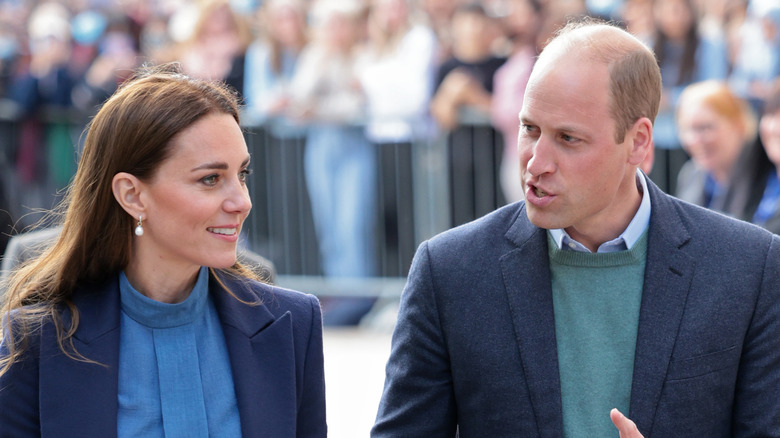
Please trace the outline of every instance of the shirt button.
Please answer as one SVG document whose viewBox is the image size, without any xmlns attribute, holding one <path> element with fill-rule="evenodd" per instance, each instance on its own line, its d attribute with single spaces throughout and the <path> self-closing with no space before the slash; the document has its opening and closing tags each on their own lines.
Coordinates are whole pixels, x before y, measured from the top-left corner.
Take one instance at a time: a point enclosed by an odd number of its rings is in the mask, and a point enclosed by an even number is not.
<svg viewBox="0 0 780 438">
<path fill-rule="evenodd" d="M 569 242 L 568 245 L 571 249 L 575 249 L 576 248 L 576 244 L 573 242 Z"/>
</svg>

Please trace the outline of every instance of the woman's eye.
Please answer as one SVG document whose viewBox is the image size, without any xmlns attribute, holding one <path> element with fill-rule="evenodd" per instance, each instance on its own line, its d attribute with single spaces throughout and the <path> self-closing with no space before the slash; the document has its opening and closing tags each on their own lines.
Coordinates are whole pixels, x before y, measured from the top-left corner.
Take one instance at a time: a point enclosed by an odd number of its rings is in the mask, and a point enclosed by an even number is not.
<svg viewBox="0 0 780 438">
<path fill-rule="evenodd" d="M 201 181 L 205 184 L 209 186 L 213 186 L 217 183 L 218 179 L 218 175 L 210 175 L 201 179 Z"/>
<path fill-rule="evenodd" d="M 247 180 L 249 175 L 251 175 L 252 171 L 252 170 L 248 168 L 243 170 L 239 173 L 239 179 L 242 183 L 246 183 Z"/>
</svg>

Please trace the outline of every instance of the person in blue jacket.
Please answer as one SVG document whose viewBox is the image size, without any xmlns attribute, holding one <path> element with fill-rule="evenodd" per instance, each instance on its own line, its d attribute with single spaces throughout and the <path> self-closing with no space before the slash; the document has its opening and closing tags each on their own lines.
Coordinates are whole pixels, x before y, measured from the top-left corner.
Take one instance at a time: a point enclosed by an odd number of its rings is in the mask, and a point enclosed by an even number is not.
<svg viewBox="0 0 780 438">
<path fill-rule="evenodd" d="M 56 436 L 133 437 L 238 437 L 243 436 L 326 437 L 321 311 L 316 297 L 263 284 L 236 259 L 236 246 L 243 223 L 252 207 L 245 180 L 250 172 L 250 158 L 239 123 L 236 94 L 220 83 L 186 77 L 173 65 L 142 70 L 108 99 L 89 125 L 78 170 L 64 201 L 62 230 L 53 245 L 11 274 L 2 303 L 2 343 L 0 347 L 0 437 Z"/>
</svg>

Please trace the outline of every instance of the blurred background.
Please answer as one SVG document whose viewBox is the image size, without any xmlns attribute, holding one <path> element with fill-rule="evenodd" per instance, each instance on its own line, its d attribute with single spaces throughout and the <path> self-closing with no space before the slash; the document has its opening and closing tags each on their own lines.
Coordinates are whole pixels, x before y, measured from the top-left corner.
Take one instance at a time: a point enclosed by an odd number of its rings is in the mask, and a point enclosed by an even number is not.
<svg viewBox="0 0 780 438">
<path fill-rule="evenodd" d="M 780 0 L 375 0 L 0 0 L 0 255 L 9 237 L 53 220 L 44 213 L 58 202 L 76 169 L 84 128 L 106 98 L 141 65 L 178 62 L 186 74 L 228 82 L 243 99 L 242 122 L 254 169 L 249 186 L 254 208 L 244 227 L 241 244 L 273 261 L 279 285 L 318 295 L 323 303 L 330 430 L 333 437 L 367 436 L 379 400 L 398 302 L 417 244 L 435 234 L 477 218 L 501 206 L 522 199 L 516 148 L 519 108 L 534 59 L 555 30 L 571 16 L 591 15 L 619 23 L 655 50 L 665 83 L 662 107 L 655 128 L 655 153 L 642 167 L 662 189 L 703 205 L 717 210 L 734 174 L 753 175 L 757 172 L 742 155 L 780 134 L 763 127 L 765 104 L 777 96 L 776 81 L 780 68 Z M 735 122 L 717 101 L 704 97 L 684 99 L 689 118 L 680 118 L 683 90 L 704 81 L 718 82 L 754 123 Z M 764 201 L 762 215 L 774 215 L 780 190 L 770 193 L 767 179 L 747 184 L 745 197 Z"/>
</svg>

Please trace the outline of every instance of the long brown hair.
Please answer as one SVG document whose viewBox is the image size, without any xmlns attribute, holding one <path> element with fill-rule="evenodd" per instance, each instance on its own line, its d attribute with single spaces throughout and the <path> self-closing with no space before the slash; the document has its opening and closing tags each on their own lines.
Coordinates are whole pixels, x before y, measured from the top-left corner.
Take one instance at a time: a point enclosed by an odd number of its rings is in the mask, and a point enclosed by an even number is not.
<svg viewBox="0 0 780 438">
<path fill-rule="evenodd" d="M 78 311 L 70 300 L 76 285 L 105 282 L 128 264 L 132 245 L 133 218 L 124 211 L 115 199 L 112 190 L 112 178 L 119 172 L 127 172 L 143 180 L 149 179 L 164 160 L 172 154 L 170 139 L 209 113 L 226 113 L 239 122 L 237 94 L 221 83 L 191 78 L 181 74 L 177 63 L 162 66 L 143 68 L 107 100 L 88 126 L 83 149 L 76 174 L 57 210 L 63 218 L 62 231 L 54 244 L 39 256 L 15 271 L 8 280 L 0 311 L 4 323 L 0 327 L 0 336 L 8 352 L 0 361 L 0 375 L 4 374 L 25 350 L 30 335 L 46 320 L 51 320 L 56 329 L 59 345 L 64 353 L 75 359 L 89 360 L 79 355 L 73 347 L 72 338 L 79 324 Z M 222 272 L 236 277 L 256 278 L 247 268 L 237 263 Z M 71 312 L 71 323 L 65 328 L 60 314 L 64 306 Z"/>
<path fill-rule="evenodd" d="M 696 7 L 692 0 L 679 0 L 688 10 L 690 14 L 691 23 L 685 34 L 682 57 L 676 82 L 664 85 L 670 87 L 684 85 L 690 83 L 695 79 L 696 67 L 696 54 L 699 44 L 699 35 L 697 27 L 697 14 Z M 656 32 L 656 37 L 653 47 L 653 52 L 655 53 L 659 67 L 663 68 L 666 58 L 667 44 L 671 38 L 660 28 Z"/>
</svg>

